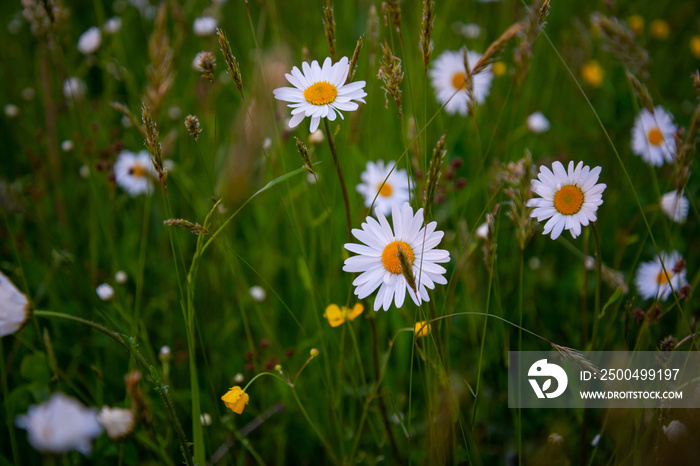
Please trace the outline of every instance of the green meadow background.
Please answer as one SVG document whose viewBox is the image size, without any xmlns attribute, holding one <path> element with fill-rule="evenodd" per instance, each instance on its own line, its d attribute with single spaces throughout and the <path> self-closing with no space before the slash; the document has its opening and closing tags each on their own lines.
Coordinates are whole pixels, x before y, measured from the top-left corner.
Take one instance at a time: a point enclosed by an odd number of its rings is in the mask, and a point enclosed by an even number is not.
<svg viewBox="0 0 700 466">
<path fill-rule="evenodd" d="M 687 223 L 675 224 L 659 210 L 659 196 L 675 188 L 673 167 L 651 168 L 630 151 L 630 133 L 640 104 L 621 64 L 590 23 L 593 11 L 625 21 L 637 14 L 645 21 L 634 42 L 649 52 L 648 76 L 641 78 L 655 102 L 671 112 L 677 125 L 687 127 L 699 101 L 690 76 L 700 65 L 700 51 L 691 49 L 692 37 L 700 35 L 700 11 L 696 2 L 553 1 L 544 31 L 535 41 L 528 67 L 515 67 L 521 36 L 510 41 L 496 58 L 507 70 L 493 79 L 490 94 L 472 117 L 451 116 L 443 112 L 425 75 L 420 45 L 422 2 L 402 1 L 399 32 L 378 1 L 335 1 L 336 57 L 351 56 L 360 35 L 365 35 L 354 80 L 366 80 L 367 103 L 330 124 L 348 188 L 353 227 L 358 228 L 369 213 L 355 187 L 368 160 L 396 160 L 418 178 L 411 205 L 423 207 L 424 176 L 437 140 L 446 132 L 446 157 L 431 217 L 446 234 L 439 247 L 450 250 L 446 284 L 430 292 L 430 304 L 372 312 L 374 294 L 364 301 L 365 312 L 356 320 L 332 329 L 322 315 L 328 304 L 355 305 L 351 275 L 342 271 L 347 237 L 343 200 L 327 141 L 309 142 L 308 118 L 291 132 L 284 124 L 290 110 L 272 98 L 272 88 L 288 85 L 283 75 L 306 60 L 329 56 L 321 1 L 228 0 L 216 6 L 202 0 L 161 1 L 160 26 L 128 1 L 55 1 L 65 12 L 43 36 L 33 34 L 18 2 L 0 2 L 0 105 L 16 104 L 17 116 L 0 115 L 0 269 L 31 299 L 34 309 L 59 312 L 96 322 L 122 335 L 132 352 L 91 328 L 66 320 L 35 316 L 23 330 L 0 341 L 0 464 L 180 464 L 184 462 L 177 436 L 158 390 L 166 388 L 198 464 L 689 464 L 700 446 L 700 418 L 695 410 L 516 410 L 507 408 L 507 354 L 513 350 L 550 350 L 550 344 L 517 326 L 557 344 L 581 350 L 653 350 L 670 334 L 680 341 L 695 331 L 699 305 L 697 177 L 693 172 L 685 192 L 692 205 Z M 575 240 L 566 231 L 554 242 L 536 224 L 534 236 L 520 249 L 499 167 L 524 157 L 527 149 L 537 165 L 571 161 L 602 167 L 600 182 L 607 184 L 596 223 L 604 265 L 625 275 L 619 291 L 583 264 L 597 249 L 590 226 Z M 13 419 L 57 391 L 69 394 L 89 406 L 131 406 L 123 377 L 139 369 L 144 404 L 134 434 L 117 443 L 102 434 L 90 454 L 40 455 Z M 436 1 L 432 57 L 464 46 L 481 53 L 512 24 L 532 15 L 522 1 Z M 171 161 L 166 193 L 157 182 L 152 196 L 131 197 L 114 183 L 111 168 L 120 150 L 144 151 L 144 136 L 109 104 L 120 101 L 141 121 L 141 105 L 155 71 L 167 77 L 153 112 L 165 158 Z M 658 251 L 678 250 L 686 260 L 691 293 L 684 301 L 641 300 L 633 283 L 638 264 L 653 259 Z M 243 97 L 228 76 L 216 36 L 196 37 L 191 24 L 211 8 L 240 63 Z M 402 118 L 378 77 L 383 42 L 403 61 Z M 219 398 L 229 389 L 279 365 L 292 382 L 313 348 L 318 350 L 291 387 L 278 377 L 263 374 L 248 387 L 250 402 L 241 415 L 230 412 Z M 88 58 L 75 49 L 79 35 L 115 16 L 122 17 L 121 31 L 103 35 L 99 50 Z M 214 84 L 192 69 L 192 59 L 202 49 L 217 55 Z M 186 219 L 218 232 L 214 240 L 163 223 L 170 218 Z M 62 82 L 71 75 L 86 81 L 87 91 L 81 100 L 65 99 Z M 550 131 L 536 135 L 525 128 L 526 117 L 539 110 L 552 122 Z M 307 143 L 319 182 L 309 183 L 294 137 Z M 680 446 L 663 436 L 663 426 L 680 419 L 689 429 Z M 586 82 L 580 68 L 592 59 L 604 70 L 601 83 Z M 487 245 L 474 232 L 494 211 L 495 237 Z M 427 338 L 414 339 L 414 322 L 442 316 Z M 148 49 L 156 36 L 171 51 L 169 66 Z M 189 113 L 198 117 L 203 131 L 196 142 L 182 123 Z M 101 302 L 94 289 L 105 281 L 116 289 L 113 300 Z M 596 292 L 607 306 L 593 341 Z M 659 304 L 662 318 L 635 320 L 635 309 L 652 310 Z M 481 26 L 480 36 L 468 39 L 460 31 L 469 22 Z M 248 293 L 251 286 L 262 286 L 267 298 L 259 303 Z M 650 27 L 655 19 L 668 23 L 667 37 Z M 152 367 L 152 375 L 133 354 L 136 347 Z M 114 282 L 118 270 L 128 273 L 126 285 Z M 162 345 L 171 348 L 171 358 L 158 358 Z M 678 350 L 698 350 L 697 344 L 688 341 Z M 65 139 L 74 142 L 71 152 L 60 149 Z M 200 423 L 200 412 L 212 417 L 209 426 Z"/>
</svg>

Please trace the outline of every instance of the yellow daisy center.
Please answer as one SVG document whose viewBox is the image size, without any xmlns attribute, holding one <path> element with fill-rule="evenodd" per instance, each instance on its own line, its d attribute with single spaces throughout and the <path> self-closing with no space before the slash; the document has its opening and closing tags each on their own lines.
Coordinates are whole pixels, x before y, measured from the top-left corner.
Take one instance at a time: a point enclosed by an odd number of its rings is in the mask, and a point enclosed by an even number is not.
<svg viewBox="0 0 700 466">
<path fill-rule="evenodd" d="M 138 177 L 143 177 L 147 176 L 147 172 L 145 168 L 141 165 L 139 164 L 135 164 L 129 169 L 129 173 L 131 176 Z"/>
<path fill-rule="evenodd" d="M 668 280 L 666 275 L 663 270 L 658 273 L 656 277 L 656 281 L 659 286 L 664 285 L 668 283 Z M 669 272 L 669 276 L 671 274 L 670 270 Z"/>
<path fill-rule="evenodd" d="M 582 191 L 579 187 L 571 185 L 567 185 L 558 190 L 554 197 L 554 206 L 558 212 L 564 215 L 572 215 L 580 211 L 584 200 L 584 195 Z"/>
<path fill-rule="evenodd" d="M 378 190 L 379 195 L 383 196 L 384 197 L 389 197 L 392 195 L 393 189 L 391 185 L 387 182 L 382 185 L 382 183 L 379 184 L 377 188 Z"/>
<path fill-rule="evenodd" d="M 655 127 L 648 132 L 648 139 L 651 144 L 655 146 L 660 146 L 663 142 L 663 135 L 659 128 Z"/>
<path fill-rule="evenodd" d="M 413 264 L 415 257 L 411 247 L 403 241 L 395 241 L 388 244 L 384 249 L 382 253 L 382 262 L 386 270 L 395 274 L 402 274 L 400 262 L 398 256 L 399 246 L 407 257 L 410 263 Z"/>
<path fill-rule="evenodd" d="M 314 105 L 323 105 L 331 103 L 337 98 L 337 89 L 334 85 L 329 83 L 326 81 L 320 81 L 307 88 L 304 92 L 304 98 L 310 103 Z"/>
<path fill-rule="evenodd" d="M 459 72 L 455 74 L 454 74 L 452 78 L 452 84 L 455 89 L 461 89 L 465 87 L 466 83 L 466 75 L 463 73 Z"/>
</svg>

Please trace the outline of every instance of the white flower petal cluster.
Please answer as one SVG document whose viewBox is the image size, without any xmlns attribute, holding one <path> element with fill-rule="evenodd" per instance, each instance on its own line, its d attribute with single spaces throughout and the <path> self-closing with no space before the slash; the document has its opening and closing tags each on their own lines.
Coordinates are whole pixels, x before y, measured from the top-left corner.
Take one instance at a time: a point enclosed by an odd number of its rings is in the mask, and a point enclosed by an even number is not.
<svg viewBox="0 0 700 466">
<path fill-rule="evenodd" d="M 125 150 L 120 153 L 113 167 L 116 183 L 133 197 L 137 196 L 144 193 L 151 194 L 153 190 L 153 180 L 157 175 L 149 154 L 147 151 L 141 151 L 137 154 Z"/>
<path fill-rule="evenodd" d="M 64 97 L 69 100 L 79 100 L 85 95 L 87 88 L 85 82 L 80 79 L 76 77 L 69 77 L 64 81 L 63 85 L 63 89 Z"/>
<path fill-rule="evenodd" d="M 96 287 L 96 293 L 102 301 L 108 301 L 112 299 L 114 295 L 114 290 L 112 286 L 106 283 L 103 283 Z"/>
<path fill-rule="evenodd" d="M 407 202 L 400 208 L 395 203 L 392 208 L 393 230 L 386 218 L 381 213 L 377 214 L 378 220 L 368 216 L 360 229 L 352 229 L 352 235 L 364 244 L 348 243 L 344 245 L 346 250 L 358 254 L 345 260 L 343 271 L 361 274 L 354 280 L 355 292 L 359 299 L 364 299 L 379 288 L 374 304 L 375 312 L 381 307 L 388 311 L 393 301 L 398 309 L 403 305 L 407 292 L 416 305 L 430 300 L 427 289 L 434 289 L 436 283 L 445 285 L 447 281 L 444 276 L 446 269 L 437 264 L 449 262 L 450 256 L 448 251 L 436 248 L 445 233 L 436 230 L 437 222 L 431 222 L 423 228 L 423 209 L 419 209 L 414 216 L 411 206 Z M 409 283 L 401 267 L 399 257 L 399 248 L 411 264 L 411 273 L 416 280 L 412 287 Z"/>
<path fill-rule="evenodd" d="M 634 125 L 632 131 L 632 149 L 635 154 L 641 156 L 646 163 L 652 166 L 660 166 L 667 162 L 672 162 L 676 152 L 675 133 L 677 128 L 673 121 L 673 116 L 660 106 L 656 106 L 653 113 L 646 108 L 642 109 L 635 119 Z"/>
<path fill-rule="evenodd" d="M 92 54 L 97 51 L 100 46 L 102 42 L 102 35 L 101 30 L 97 27 L 93 26 L 88 29 L 80 36 L 78 40 L 77 49 L 83 54 L 88 55 Z"/>
<path fill-rule="evenodd" d="M 55 393 L 47 402 L 29 407 L 27 414 L 18 416 L 15 422 L 17 426 L 28 431 L 29 442 L 36 449 L 42 452 L 63 453 L 74 450 L 86 455 L 92 451 L 91 440 L 101 434 L 102 428 L 98 422 L 97 411 L 93 408 L 87 408 L 77 400 L 62 393 Z"/>
<path fill-rule="evenodd" d="M 558 238 L 564 229 L 569 230 L 574 239 L 581 233 L 581 227 L 597 220 L 596 211 L 603 202 L 601 193 L 606 189 L 606 184 L 596 184 L 601 171 L 601 167 L 596 167 L 592 169 L 580 162 L 574 168 L 574 162 L 570 160 L 567 171 L 560 162 L 555 161 L 552 166 L 552 170 L 545 166 L 541 166 L 537 179 L 532 181 L 532 190 L 542 198 L 529 199 L 526 206 L 534 208 L 530 215 L 540 222 L 549 218 L 544 227 L 544 235 L 551 233 L 552 240 Z"/>
<path fill-rule="evenodd" d="M 543 113 L 539 111 L 537 111 L 528 116 L 526 120 L 526 125 L 528 129 L 532 132 L 537 134 L 542 133 L 548 131 L 551 127 L 549 120 L 545 117 Z"/>
<path fill-rule="evenodd" d="M 443 52 L 435 61 L 429 72 L 432 85 L 435 91 L 438 102 L 445 107 L 445 111 L 450 114 L 458 113 L 463 116 L 467 116 L 469 109 L 469 96 L 466 89 L 466 70 L 463 51 L 448 51 Z M 472 78 L 473 96 L 476 103 L 480 104 L 484 102 L 489 93 L 494 75 L 490 65 Z M 482 56 L 478 52 L 467 50 L 467 60 L 471 70 Z"/>
<path fill-rule="evenodd" d="M 295 65 L 290 74 L 285 74 L 286 79 L 295 87 L 284 87 L 275 89 L 273 93 L 276 99 L 289 102 L 288 107 L 292 108 L 292 117 L 289 122 L 289 127 L 293 128 L 300 124 L 305 117 L 311 117 L 310 132 L 313 133 L 318 129 L 321 119 L 326 117 L 330 121 L 334 121 L 338 115 L 343 118 L 341 111 L 352 111 L 357 110 L 359 106 L 357 102 L 365 103 L 364 98 L 367 94 L 364 90 L 365 81 L 358 81 L 345 84 L 349 71 L 349 61 L 347 57 L 343 57 L 336 63 L 332 65 L 332 60 L 328 56 L 321 67 L 315 59 L 310 65 L 303 61 L 301 72 Z"/>
<path fill-rule="evenodd" d="M 214 34 L 217 27 L 217 21 L 214 17 L 204 16 L 195 19 L 193 23 L 193 30 L 196 36 L 206 36 Z"/>
<path fill-rule="evenodd" d="M 10 280 L 0 271 L 0 337 L 12 334 L 21 329 L 29 319 L 31 314 L 29 301 L 26 295 L 20 292 Z"/>
<path fill-rule="evenodd" d="M 374 202 L 374 212 L 388 216 L 391 212 L 393 204 L 400 206 L 409 201 L 409 195 L 413 182 L 409 179 L 406 169 L 396 169 L 396 161 L 390 161 L 386 165 L 382 159 L 375 162 L 371 161 L 367 162 L 365 171 L 361 172 L 361 178 L 362 182 L 356 186 L 356 190 L 364 197 L 364 204 L 368 209 Z"/>
<path fill-rule="evenodd" d="M 660 205 L 663 212 L 676 223 L 684 223 L 687 219 L 689 208 L 689 201 L 682 192 L 677 191 L 672 191 L 662 195 L 660 201 Z"/>
<path fill-rule="evenodd" d="M 672 293 L 672 289 L 677 293 L 681 287 L 687 284 L 685 267 L 676 267 L 683 259 L 678 251 L 672 251 L 671 253 L 663 252 L 653 260 L 641 264 L 638 269 L 635 278 L 635 282 L 640 296 L 644 299 L 658 299 L 662 301 L 666 301 Z M 676 270 L 679 268 L 683 270 Z"/>
<path fill-rule="evenodd" d="M 130 434 L 134 430 L 136 423 L 136 419 L 133 411 L 129 409 L 119 408 L 112 408 L 105 406 L 103 406 L 98 415 L 98 420 L 111 440 L 118 440 L 123 438 Z"/>
</svg>

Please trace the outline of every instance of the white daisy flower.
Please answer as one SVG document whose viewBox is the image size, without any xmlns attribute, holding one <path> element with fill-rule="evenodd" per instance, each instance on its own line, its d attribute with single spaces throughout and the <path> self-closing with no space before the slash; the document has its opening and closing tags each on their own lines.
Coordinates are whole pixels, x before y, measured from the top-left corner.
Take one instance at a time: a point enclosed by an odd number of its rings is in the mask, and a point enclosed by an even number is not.
<svg viewBox="0 0 700 466">
<path fill-rule="evenodd" d="M 101 31 L 98 27 L 92 26 L 80 36 L 78 40 L 77 48 L 82 54 L 89 55 L 95 52 L 100 47 L 102 39 Z"/>
<path fill-rule="evenodd" d="M 542 112 L 537 111 L 528 116 L 526 120 L 526 125 L 529 130 L 534 133 L 542 133 L 547 131 L 550 129 L 551 125 L 549 121 Z"/>
<path fill-rule="evenodd" d="M 30 304 L 27 296 L 20 292 L 12 282 L 0 271 L 0 337 L 2 337 L 19 331 L 28 321 L 31 315 Z"/>
<path fill-rule="evenodd" d="M 74 99 L 79 100 L 85 95 L 86 91 L 86 86 L 85 82 L 80 79 L 76 77 L 70 77 L 63 81 L 63 89 L 64 97 L 69 100 Z"/>
<path fill-rule="evenodd" d="M 128 280 L 128 276 L 126 272 L 122 270 L 118 270 L 115 274 L 115 279 L 116 283 L 121 284 L 125 284 Z"/>
<path fill-rule="evenodd" d="M 284 87 L 273 90 L 276 99 L 292 103 L 287 105 L 292 109 L 292 117 L 289 121 L 289 128 L 295 128 L 306 116 L 311 117 L 310 132 L 315 132 L 319 126 L 321 118 L 327 118 L 331 121 L 336 120 L 336 113 L 343 119 L 342 111 L 355 111 L 359 106 L 357 102 L 365 103 L 363 98 L 367 95 L 364 91 L 365 81 L 359 81 L 345 84 L 349 70 L 349 62 L 346 56 L 333 65 L 330 57 L 325 59 L 322 68 L 315 59 L 311 64 L 303 62 L 301 72 L 295 65 L 290 74 L 285 74 L 286 79 L 295 87 Z"/>
<path fill-rule="evenodd" d="M 193 30 L 196 36 L 206 36 L 211 35 L 215 32 L 217 25 L 217 21 L 214 17 L 204 16 L 195 19 L 193 23 Z"/>
<path fill-rule="evenodd" d="M 96 293 L 102 301 L 108 301 L 113 298 L 115 293 L 113 288 L 107 283 L 103 283 L 96 287 Z"/>
<path fill-rule="evenodd" d="M 171 355 L 171 350 L 169 346 L 165 345 L 160 348 L 159 353 L 159 359 L 163 360 L 164 359 L 169 359 Z"/>
<path fill-rule="evenodd" d="M 110 408 L 104 405 L 98 415 L 98 420 L 99 422 L 105 430 L 110 439 L 115 440 L 121 439 L 132 433 L 136 425 L 136 420 L 133 410 L 121 408 Z"/>
<path fill-rule="evenodd" d="M 596 184 L 601 171 L 601 166 L 591 169 L 580 161 L 574 169 L 574 161 L 569 161 L 568 172 L 560 162 L 554 161 L 551 171 L 547 166 L 541 166 L 537 180 L 532 180 L 532 190 L 542 197 L 530 199 L 526 205 L 535 209 L 529 214 L 540 222 L 549 219 L 544 228 L 543 234 L 551 234 L 552 239 L 558 238 L 564 229 L 568 229 L 574 239 L 581 233 L 581 225 L 586 226 L 597 219 L 596 214 L 597 208 L 603 203 L 602 194 L 607 184 Z"/>
<path fill-rule="evenodd" d="M 30 406 L 26 415 L 21 415 L 16 418 L 15 424 L 19 427 L 27 430 L 29 442 L 34 448 L 42 452 L 63 453 L 74 449 L 86 456 L 92 451 L 91 439 L 101 434 L 102 430 L 97 418 L 97 411 L 93 408 L 87 408 L 77 400 L 62 393 L 54 393 L 48 402 L 37 405 Z"/>
<path fill-rule="evenodd" d="M 658 105 L 652 113 L 645 108 L 641 110 L 635 119 L 634 125 L 632 131 L 632 149 L 634 153 L 642 157 L 645 162 L 653 166 L 660 166 L 667 162 L 671 162 L 675 156 L 676 148 L 674 134 L 677 128 L 673 122 L 673 116 Z"/>
<path fill-rule="evenodd" d="M 689 201 L 682 192 L 675 190 L 662 195 L 660 201 L 661 210 L 670 218 L 675 222 L 679 223 L 683 223 L 686 221 L 689 209 Z"/>
<path fill-rule="evenodd" d="M 64 140 L 61 144 L 61 149 L 65 152 L 69 152 L 73 150 L 74 146 L 74 144 L 72 140 Z"/>
<path fill-rule="evenodd" d="M 126 191 L 133 197 L 137 196 L 143 193 L 150 194 L 153 190 L 152 178 L 156 178 L 156 173 L 149 155 L 148 151 L 141 151 L 137 154 L 127 151 L 122 151 L 119 155 L 113 167 L 116 183 Z"/>
<path fill-rule="evenodd" d="M 676 250 L 669 254 L 664 251 L 652 261 L 642 263 L 637 271 L 635 282 L 640 296 L 644 299 L 657 298 L 665 302 L 672 293 L 672 289 L 677 292 L 681 287 L 687 284 L 686 277 L 686 271 L 682 256 Z"/>
<path fill-rule="evenodd" d="M 433 87 L 435 90 L 437 99 L 440 103 L 445 105 L 445 110 L 450 114 L 458 113 L 463 116 L 468 115 L 468 102 L 469 98 L 466 89 L 466 70 L 462 50 L 454 51 L 447 51 L 443 52 L 434 62 L 433 68 L 429 71 Z M 473 77 L 473 96 L 478 104 L 483 103 L 490 90 L 493 74 L 490 64 L 486 69 Z M 481 57 L 481 54 L 467 50 L 467 57 L 471 70 Z"/>
<path fill-rule="evenodd" d="M 376 162 L 368 161 L 365 170 L 361 175 L 362 182 L 356 186 L 356 190 L 364 196 L 364 204 L 368 209 L 374 201 L 374 212 L 387 216 L 391 213 L 392 205 L 395 204 L 400 206 L 405 202 L 409 201 L 409 192 L 413 184 L 408 175 L 406 169 L 394 169 L 396 162 L 390 161 L 385 165 L 382 159 Z"/>
<path fill-rule="evenodd" d="M 392 207 L 393 230 L 384 215 L 377 213 L 378 221 L 371 217 L 367 218 L 361 229 L 353 229 L 352 234 L 364 244 L 349 243 L 344 245 L 347 250 L 359 254 L 345 260 L 343 271 L 361 274 L 352 282 L 356 287 L 354 292 L 360 299 L 364 299 L 379 288 L 374 304 L 375 311 L 381 307 L 387 311 L 393 301 L 398 309 L 402 306 L 407 292 L 416 305 L 420 305 L 422 301 L 430 301 L 426 288 L 434 289 L 435 283 L 446 284 L 445 268 L 436 264 L 450 261 L 449 251 L 436 248 L 445 233 L 436 230 L 437 222 L 431 222 L 423 228 L 423 209 L 419 209 L 414 216 L 410 203 L 404 203 L 400 209 L 395 203 Z M 399 247 L 412 265 L 412 273 L 416 280 L 415 287 L 418 291 L 417 295 L 402 272 L 398 256 Z"/>
<path fill-rule="evenodd" d="M 17 105 L 13 104 L 6 104 L 4 108 L 4 112 L 7 117 L 11 119 L 16 117 L 19 115 L 20 111 L 19 107 Z"/>
<path fill-rule="evenodd" d="M 252 298 L 257 302 L 261 302 L 265 300 L 266 298 L 266 293 L 265 289 L 260 286 L 255 285 L 255 286 L 250 287 L 249 292 Z"/>
<path fill-rule="evenodd" d="M 687 427 L 681 422 L 677 420 L 673 420 L 667 425 L 663 427 L 663 431 L 666 436 L 671 443 L 679 443 L 684 440 L 688 433 Z"/>
<path fill-rule="evenodd" d="M 484 222 L 477 227 L 475 231 L 475 235 L 476 237 L 484 240 L 488 239 L 488 237 L 489 227 L 488 222 Z"/>
<path fill-rule="evenodd" d="M 107 20 L 103 26 L 105 33 L 110 34 L 116 34 L 120 30 L 122 26 L 122 22 L 121 18 L 117 16 L 118 17 L 113 17 Z"/>
</svg>

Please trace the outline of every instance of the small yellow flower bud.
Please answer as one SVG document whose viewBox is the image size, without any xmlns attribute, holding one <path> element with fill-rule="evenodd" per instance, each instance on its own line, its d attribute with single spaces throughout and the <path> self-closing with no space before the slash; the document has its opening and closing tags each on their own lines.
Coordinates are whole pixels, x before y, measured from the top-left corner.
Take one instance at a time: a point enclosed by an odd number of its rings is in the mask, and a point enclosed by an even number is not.
<svg viewBox="0 0 700 466">
<path fill-rule="evenodd" d="M 315 357 L 319 355 L 319 350 L 315 348 L 312 348 L 310 351 L 310 353 L 311 357 Z"/>
<path fill-rule="evenodd" d="M 280 364 L 276 364 L 278 365 L 275 365 L 274 370 L 279 372 L 283 369 L 282 368 Z"/>
</svg>

